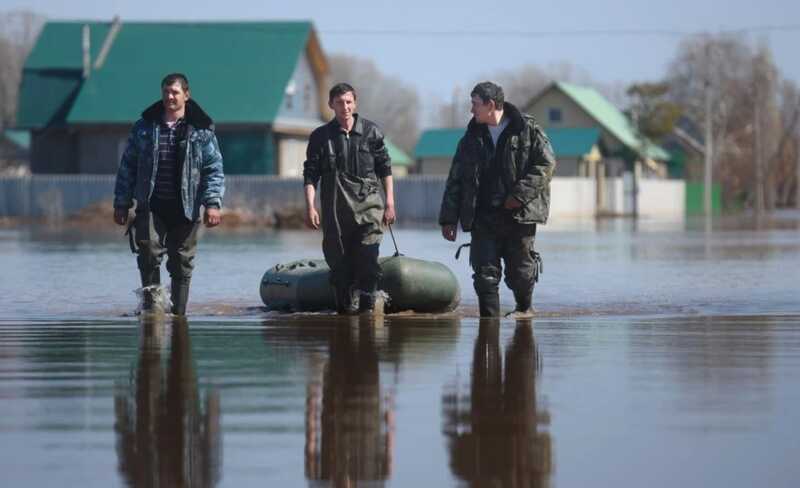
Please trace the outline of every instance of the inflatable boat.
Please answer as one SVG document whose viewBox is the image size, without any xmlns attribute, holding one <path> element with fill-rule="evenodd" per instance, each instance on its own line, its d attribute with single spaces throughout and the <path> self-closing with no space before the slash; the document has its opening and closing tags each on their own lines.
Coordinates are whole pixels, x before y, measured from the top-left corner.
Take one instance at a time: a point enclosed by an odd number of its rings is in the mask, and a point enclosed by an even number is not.
<svg viewBox="0 0 800 488">
<path fill-rule="evenodd" d="M 452 311 L 458 306 L 460 299 L 460 290 L 455 276 L 446 266 L 440 263 L 397 255 L 378 259 L 383 273 L 378 288 L 387 295 L 384 313 L 394 313 L 404 311 L 412 311 L 420 313 L 440 313 Z M 271 310 L 279 310 L 293 312 L 306 312 L 336 310 L 333 290 L 329 282 L 329 267 L 323 259 L 307 259 L 277 265 L 266 271 L 260 283 L 260 295 L 265 305 Z"/>
</svg>

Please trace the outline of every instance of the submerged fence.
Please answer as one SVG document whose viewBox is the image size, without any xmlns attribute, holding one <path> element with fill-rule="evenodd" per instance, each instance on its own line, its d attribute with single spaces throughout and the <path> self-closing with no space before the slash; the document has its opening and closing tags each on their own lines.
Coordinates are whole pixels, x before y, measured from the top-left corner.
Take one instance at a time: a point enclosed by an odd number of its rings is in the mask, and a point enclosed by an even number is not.
<svg viewBox="0 0 800 488">
<path fill-rule="evenodd" d="M 69 216 L 90 205 L 113 199 L 115 175 L 34 175 L 26 177 L 0 177 L 0 217 L 44 218 L 59 219 Z M 271 176 L 226 176 L 225 207 L 245 207 L 253 211 L 270 212 L 304 205 L 304 199 L 302 179 Z M 433 221 L 437 220 L 445 178 L 440 176 L 412 176 L 395 179 L 395 191 L 398 215 L 405 221 Z"/>
<path fill-rule="evenodd" d="M 0 177 L 0 217 L 45 218 L 56 220 L 66 217 L 90 205 L 105 201 L 111 206 L 115 175 L 35 175 L 26 177 Z M 607 178 L 604 184 L 603 197 L 598 199 L 596 181 L 588 178 L 554 178 L 551 187 L 551 218 L 590 218 L 599 213 L 625 214 L 632 205 L 629 199 L 633 197 L 633 192 L 626 192 L 621 178 Z M 238 207 L 265 214 L 305 205 L 301 179 L 272 176 L 248 176 L 227 176 L 224 203 L 227 208 Z M 401 222 L 437 222 L 446 176 L 412 175 L 394 179 L 397 216 Z M 672 219 L 683 218 L 685 211 L 685 183 L 677 180 L 641 180 L 637 197 L 641 216 Z"/>
</svg>

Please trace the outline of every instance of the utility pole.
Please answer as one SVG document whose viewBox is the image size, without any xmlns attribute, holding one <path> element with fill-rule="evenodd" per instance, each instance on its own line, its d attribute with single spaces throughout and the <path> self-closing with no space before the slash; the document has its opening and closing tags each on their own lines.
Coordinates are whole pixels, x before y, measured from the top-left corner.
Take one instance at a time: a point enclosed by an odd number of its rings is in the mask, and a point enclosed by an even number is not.
<svg viewBox="0 0 800 488">
<path fill-rule="evenodd" d="M 762 141 L 761 106 L 760 88 L 759 84 L 760 78 L 757 65 L 755 65 L 754 82 L 754 90 L 755 94 L 754 99 L 754 152 L 755 174 L 755 197 L 754 208 L 757 216 L 763 215 L 765 206 L 764 183 L 764 169 Z"/>
<path fill-rule="evenodd" d="M 800 210 L 800 125 L 799 123 L 797 132 L 796 151 L 796 164 L 795 187 L 795 205 L 796 209 Z"/>
<path fill-rule="evenodd" d="M 460 88 L 457 84 L 453 90 L 452 95 L 451 116 L 450 127 L 454 128 L 458 127 L 458 118 L 458 108 L 460 104 L 459 95 L 460 97 Z"/>
<path fill-rule="evenodd" d="M 713 153 L 712 103 L 711 70 L 711 45 L 709 40 L 706 46 L 706 64 L 707 71 L 705 83 L 705 130 L 704 173 L 704 213 L 708 220 L 712 215 L 712 175 Z"/>
</svg>

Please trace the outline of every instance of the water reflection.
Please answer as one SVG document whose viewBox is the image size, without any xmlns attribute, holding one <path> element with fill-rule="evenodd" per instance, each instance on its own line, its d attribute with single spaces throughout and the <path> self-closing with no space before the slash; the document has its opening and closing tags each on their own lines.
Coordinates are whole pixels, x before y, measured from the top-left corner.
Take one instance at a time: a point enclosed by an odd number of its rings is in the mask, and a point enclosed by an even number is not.
<svg viewBox="0 0 800 488">
<path fill-rule="evenodd" d="M 474 347 L 469 391 L 469 395 L 462 395 L 457 384 L 452 388 L 447 388 L 443 396 L 443 432 L 446 438 L 452 473 L 472 486 L 549 487 L 552 468 L 552 441 L 548 432 L 541 430 L 541 426 L 549 424 L 549 414 L 536 402 L 536 379 L 541 370 L 541 363 L 534 340 L 532 321 L 518 320 L 513 335 L 506 349 L 504 368 L 500 346 L 500 321 L 481 320 Z"/>
<path fill-rule="evenodd" d="M 208 487 L 216 485 L 220 478 L 221 460 L 220 403 L 218 392 L 210 391 L 203 400 L 199 394 L 187 321 L 178 319 L 171 323 L 161 318 L 146 318 L 141 321 L 141 340 L 138 360 L 129 386 L 114 396 L 115 428 L 117 441 L 118 469 L 129 487 Z M 162 359 L 168 346 L 169 351 L 165 365 Z"/>
<path fill-rule="evenodd" d="M 342 324 L 330 330 L 327 361 L 317 361 L 307 384 L 305 470 L 307 479 L 329 481 L 335 486 L 350 486 L 359 481 L 385 481 L 391 475 L 394 437 L 394 412 L 392 397 L 381 384 L 375 324 L 372 319 L 354 318 L 350 323 Z"/>
</svg>

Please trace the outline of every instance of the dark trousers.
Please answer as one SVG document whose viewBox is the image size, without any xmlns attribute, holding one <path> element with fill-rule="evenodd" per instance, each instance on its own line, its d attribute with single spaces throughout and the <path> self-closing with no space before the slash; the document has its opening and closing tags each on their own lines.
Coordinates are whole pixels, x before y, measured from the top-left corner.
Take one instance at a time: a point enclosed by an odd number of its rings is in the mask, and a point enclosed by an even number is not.
<svg viewBox="0 0 800 488">
<path fill-rule="evenodd" d="M 157 276 L 164 254 L 168 254 L 167 269 L 173 280 L 189 281 L 193 272 L 196 252 L 198 232 L 200 223 L 191 221 L 184 216 L 180 200 L 168 201 L 162 201 L 153 199 L 149 209 L 137 209 L 134 227 L 134 237 L 139 249 L 137 263 L 141 273 L 144 286 L 147 276 Z"/>
<path fill-rule="evenodd" d="M 365 234 L 373 231 L 371 226 L 358 226 L 341 233 L 341 244 L 337 235 L 323 237 L 323 250 L 325 258 L 331 270 L 331 282 L 336 288 L 346 290 L 352 287 L 366 293 L 372 293 L 376 291 L 381 272 L 378 260 L 380 243 L 364 243 L 374 240 L 374 236 L 370 238 Z"/>
<path fill-rule="evenodd" d="M 514 221 L 510 211 L 500 210 L 478 214 L 472 232 L 470 251 L 470 261 L 473 271 L 473 282 L 475 290 L 479 297 L 498 293 L 499 284 L 504 262 L 505 266 L 505 282 L 518 299 L 530 296 L 535 283 L 537 266 L 534 256 L 534 243 L 536 231 L 536 224 L 520 224 Z"/>
</svg>

